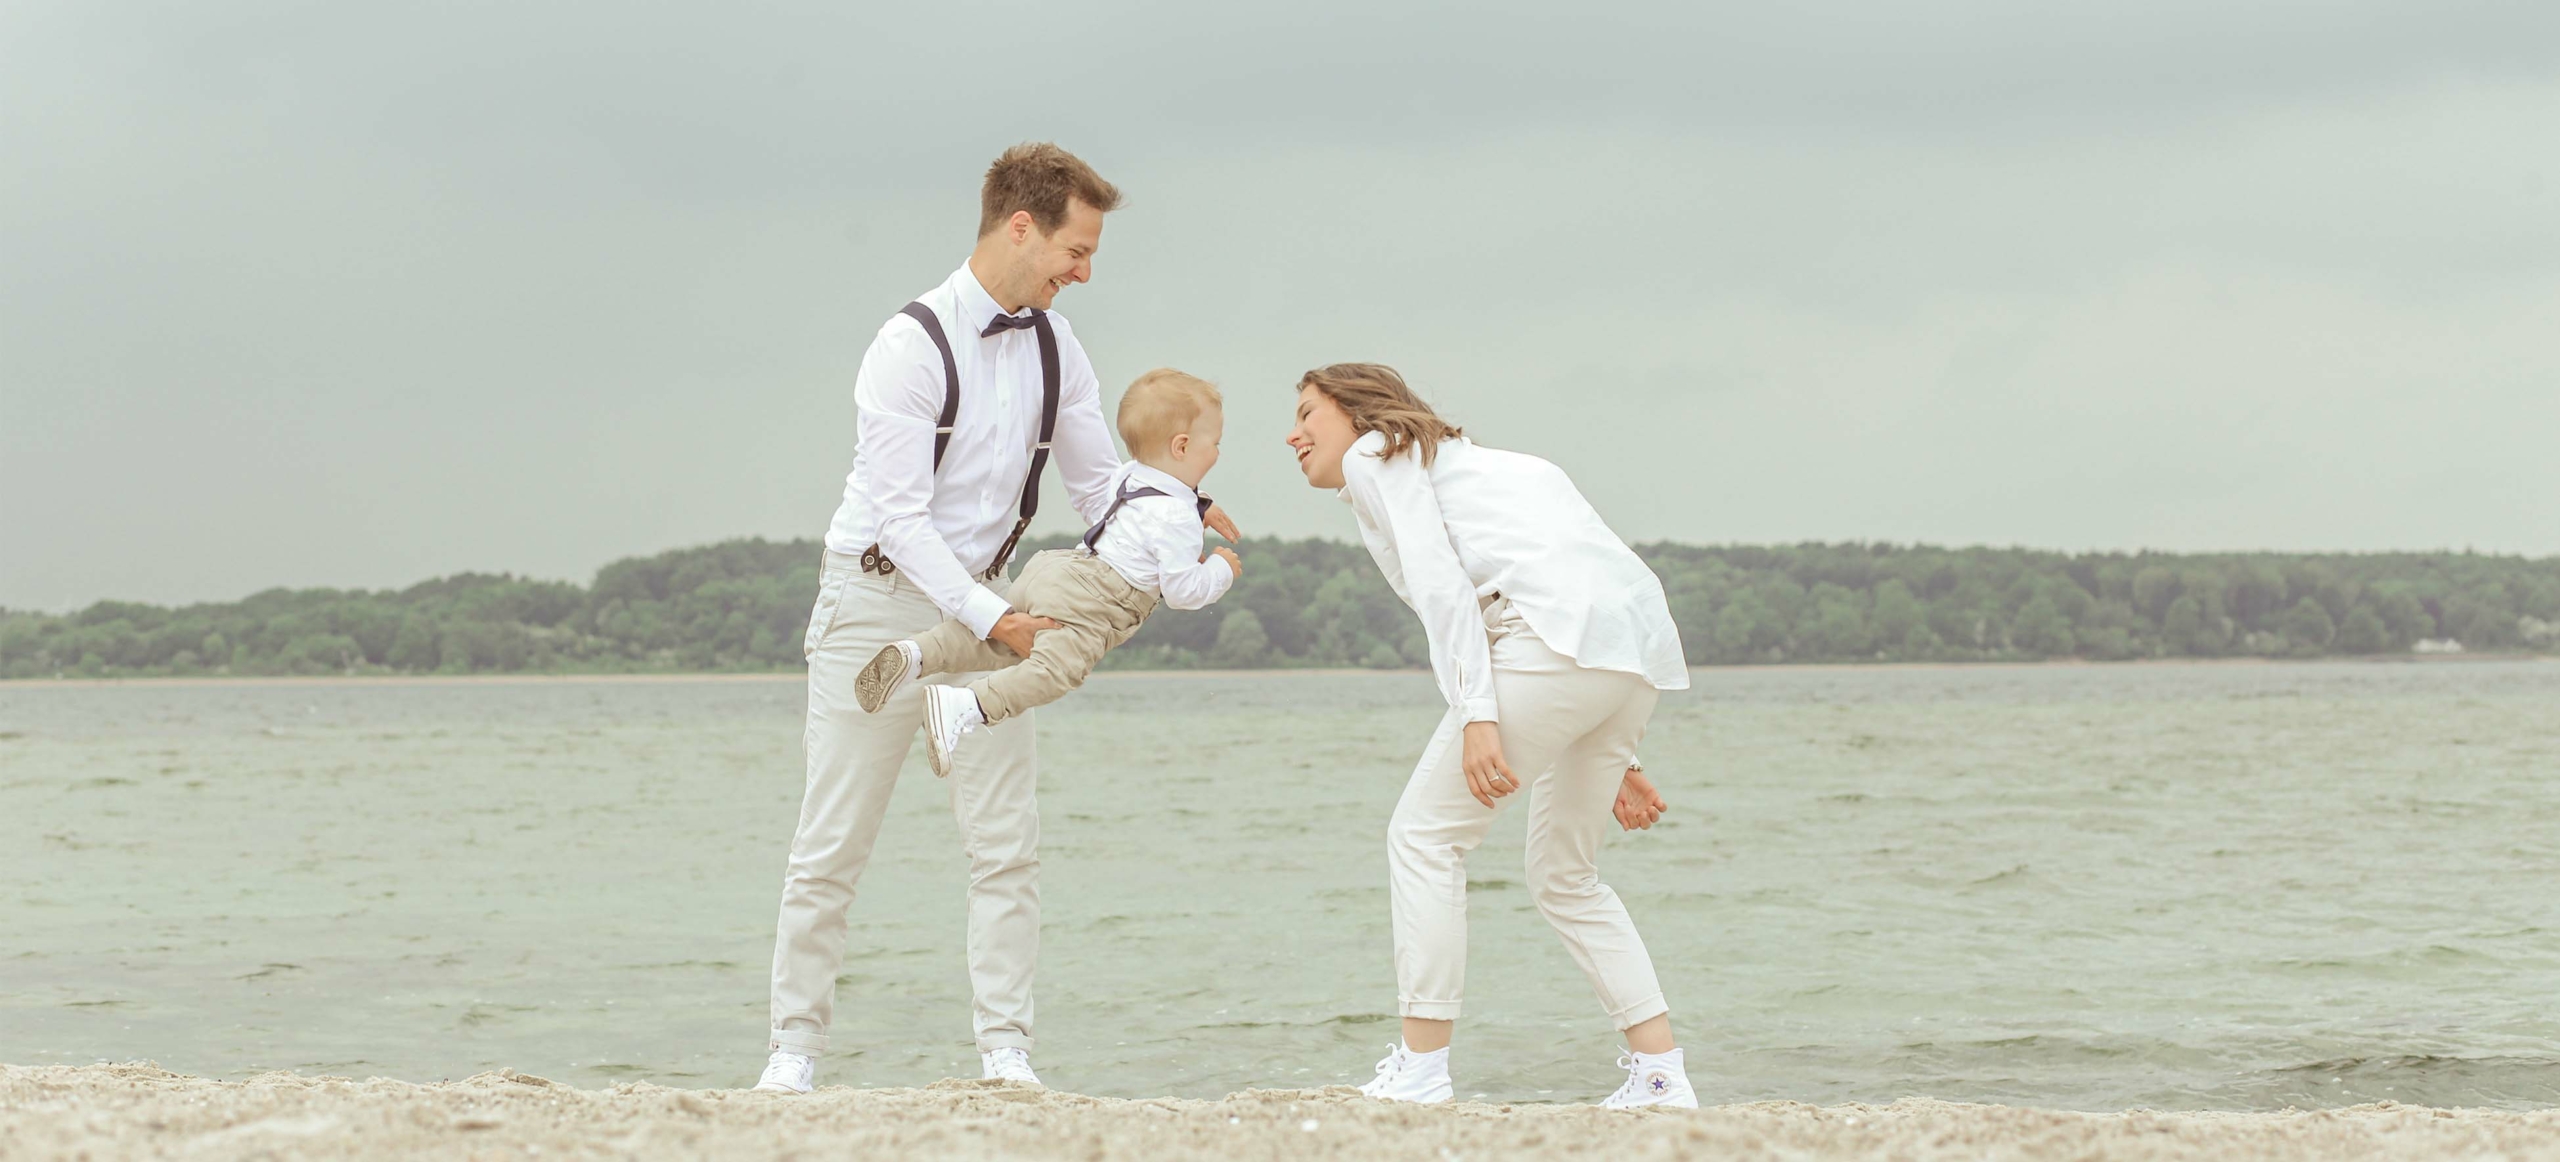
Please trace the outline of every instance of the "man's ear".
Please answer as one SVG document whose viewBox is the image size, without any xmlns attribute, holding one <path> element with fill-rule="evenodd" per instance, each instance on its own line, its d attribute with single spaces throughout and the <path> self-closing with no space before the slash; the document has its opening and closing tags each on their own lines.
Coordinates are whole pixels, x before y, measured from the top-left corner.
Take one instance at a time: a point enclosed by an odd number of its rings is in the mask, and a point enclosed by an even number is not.
<svg viewBox="0 0 2560 1162">
<path fill-rule="evenodd" d="M 1007 227 L 1010 240 L 1017 245 L 1023 243 L 1037 227 L 1032 216 L 1027 210 L 1016 210 L 1008 221 Z"/>
</svg>

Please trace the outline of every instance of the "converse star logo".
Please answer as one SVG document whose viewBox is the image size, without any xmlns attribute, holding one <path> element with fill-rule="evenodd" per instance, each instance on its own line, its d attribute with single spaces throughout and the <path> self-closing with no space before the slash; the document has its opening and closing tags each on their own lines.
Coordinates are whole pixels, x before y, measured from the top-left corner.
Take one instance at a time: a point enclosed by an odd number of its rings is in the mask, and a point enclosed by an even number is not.
<svg viewBox="0 0 2560 1162">
<path fill-rule="evenodd" d="M 1666 1093 L 1668 1088 L 1668 1080 L 1666 1075 L 1656 1075 L 1649 1079 L 1649 1085 L 1654 1093 Z"/>
</svg>

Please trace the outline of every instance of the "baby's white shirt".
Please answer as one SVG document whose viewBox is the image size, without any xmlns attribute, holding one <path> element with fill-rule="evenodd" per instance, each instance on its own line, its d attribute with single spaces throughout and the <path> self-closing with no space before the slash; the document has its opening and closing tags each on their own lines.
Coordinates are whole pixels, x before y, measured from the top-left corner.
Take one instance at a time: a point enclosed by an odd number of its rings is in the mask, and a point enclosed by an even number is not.
<svg viewBox="0 0 2560 1162">
<path fill-rule="evenodd" d="M 1134 497 L 1121 506 L 1094 545 L 1094 553 L 1134 587 L 1160 596 L 1166 605 L 1183 610 L 1197 610 L 1217 601 L 1233 585 L 1235 574 L 1220 558 L 1201 559 L 1205 530 L 1198 493 L 1169 474 L 1132 460 L 1113 482 L 1112 495 L 1133 484 L 1157 489 L 1165 495 Z"/>
</svg>

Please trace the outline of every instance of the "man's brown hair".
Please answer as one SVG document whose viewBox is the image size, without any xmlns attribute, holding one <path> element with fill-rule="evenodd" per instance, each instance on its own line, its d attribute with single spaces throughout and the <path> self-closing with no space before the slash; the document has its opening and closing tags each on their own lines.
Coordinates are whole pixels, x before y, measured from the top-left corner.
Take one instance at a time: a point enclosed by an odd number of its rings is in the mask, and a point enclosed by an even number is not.
<svg viewBox="0 0 2560 1162">
<path fill-rule="evenodd" d="M 1378 456 L 1385 461 L 1412 450 L 1426 467 L 1433 463 L 1440 441 L 1462 435 L 1461 429 L 1441 419 L 1391 366 L 1373 363 L 1338 363 L 1306 372 L 1299 382 L 1299 390 L 1313 386 L 1348 414 L 1357 432 L 1383 432 L 1387 444 Z"/>
<path fill-rule="evenodd" d="M 1043 233 L 1054 231 L 1064 222 L 1070 200 L 1083 202 L 1104 213 L 1118 209 L 1122 194 L 1078 157 L 1049 142 L 1022 143 L 1006 150 L 987 170 L 982 188 L 981 238 L 996 230 L 1017 211 L 1028 211 Z"/>
</svg>

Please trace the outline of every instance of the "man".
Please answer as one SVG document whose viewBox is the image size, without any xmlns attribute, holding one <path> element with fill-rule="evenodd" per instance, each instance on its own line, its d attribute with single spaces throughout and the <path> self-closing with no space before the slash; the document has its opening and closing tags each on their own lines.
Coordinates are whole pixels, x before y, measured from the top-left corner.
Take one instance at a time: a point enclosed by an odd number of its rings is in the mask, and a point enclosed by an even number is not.
<svg viewBox="0 0 2560 1162">
<path fill-rule="evenodd" d="M 1112 503 L 1111 482 L 1120 465 L 1102 414 L 1097 376 L 1064 318 L 1045 312 L 1062 288 L 1089 280 L 1106 213 L 1119 206 L 1120 193 L 1074 155 L 1045 142 L 1009 148 L 985 174 L 978 241 L 964 266 L 879 329 L 856 377 L 857 450 L 842 502 L 828 532 L 819 593 L 803 647 L 809 663 L 805 795 L 782 893 L 772 974 L 770 1057 L 757 1089 L 807 1093 L 827 1042 L 852 897 L 921 719 L 921 685 L 910 685 L 876 715 L 857 705 L 856 675 L 885 646 L 955 618 L 979 636 L 1028 657 L 1035 633 L 1057 625 L 1013 610 L 996 590 L 1038 497 L 1035 466 L 1054 458 L 1070 500 L 1090 524 Z M 1038 943 L 1034 715 L 995 725 L 958 760 L 948 779 L 969 868 L 967 955 L 984 1076 L 1034 1085 L 1031 984 Z M 1210 524 L 1233 539 L 1233 526 L 1214 510 Z M 1054 432 L 1043 420 L 1054 390 Z M 938 679 L 964 685 L 976 674 Z"/>
</svg>

